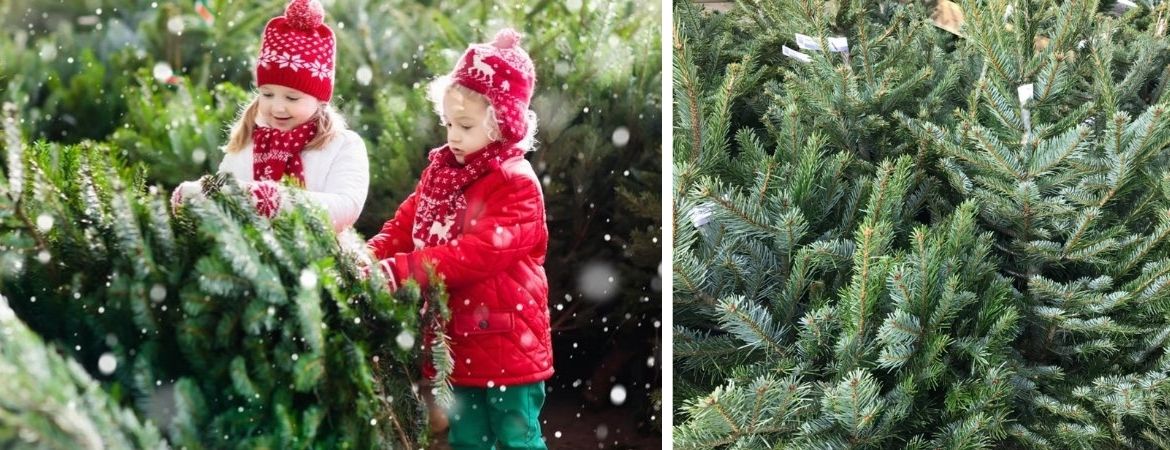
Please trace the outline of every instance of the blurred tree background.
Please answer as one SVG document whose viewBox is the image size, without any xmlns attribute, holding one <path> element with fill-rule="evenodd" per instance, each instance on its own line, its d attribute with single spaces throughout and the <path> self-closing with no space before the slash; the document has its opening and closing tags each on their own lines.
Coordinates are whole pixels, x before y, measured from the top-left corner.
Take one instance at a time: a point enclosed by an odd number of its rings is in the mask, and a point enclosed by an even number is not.
<svg viewBox="0 0 1170 450">
<path fill-rule="evenodd" d="M 540 118 L 538 151 L 530 155 L 545 190 L 551 239 L 547 264 L 557 373 L 550 383 L 550 403 L 568 404 L 569 415 L 618 409 L 624 422 L 599 424 L 589 430 L 599 444 L 619 446 L 642 430 L 656 440 L 660 423 L 660 238 L 661 128 L 660 5 L 653 2 L 619 1 L 439 2 L 324 0 L 327 22 L 337 34 L 338 67 L 333 101 L 367 143 L 371 162 L 370 194 L 356 229 L 363 236 L 372 236 L 413 188 L 428 150 L 443 143 L 443 133 L 422 88 L 433 77 L 448 71 L 469 42 L 484 42 L 507 25 L 520 29 L 539 73 L 533 108 Z M 36 140 L 90 152 L 104 152 L 117 169 L 141 174 L 141 187 L 166 193 L 179 182 L 215 172 L 229 125 L 251 94 L 253 66 L 263 24 L 283 12 L 284 0 L 233 2 L 225 0 L 148 1 L 144 0 L 75 0 L 55 2 L 0 0 L 0 102 L 16 106 L 10 116 L 18 137 L 5 142 L 8 155 Z M 5 245 L 2 262 L 34 259 Z M 111 383 L 90 361 L 80 361 L 98 382 Z M 4 292 L 20 316 L 20 292 Z M 5 174 L 10 177 L 20 161 L 5 157 Z M 19 269 L 5 275 L 19 280 Z M 551 441 L 557 429 L 544 430 Z"/>
</svg>

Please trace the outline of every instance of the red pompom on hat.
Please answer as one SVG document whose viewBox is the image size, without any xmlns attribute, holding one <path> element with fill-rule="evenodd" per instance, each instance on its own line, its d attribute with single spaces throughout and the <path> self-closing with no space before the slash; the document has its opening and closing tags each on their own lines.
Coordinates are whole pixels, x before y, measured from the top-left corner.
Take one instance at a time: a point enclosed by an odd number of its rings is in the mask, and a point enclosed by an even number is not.
<svg viewBox="0 0 1170 450">
<path fill-rule="evenodd" d="M 332 31 L 324 22 L 324 9 L 318 0 L 293 0 L 287 5 L 284 15 L 272 19 L 267 23 L 262 37 L 260 54 L 256 66 L 256 85 L 274 84 L 300 90 L 322 101 L 330 101 L 335 73 L 335 39 Z"/>
<path fill-rule="evenodd" d="M 455 82 L 485 96 L 495 111 L 501 134 L 506 142 L 514 143 L 523 139 L 528 130 L 527 113 L 536 82 L 536 73 L 529 55 L 520 47 L 521 35 L 510 27 L 497 32 L 493 42 L 472 44 L 461 57 L 451 76 Z"/>
</svg>

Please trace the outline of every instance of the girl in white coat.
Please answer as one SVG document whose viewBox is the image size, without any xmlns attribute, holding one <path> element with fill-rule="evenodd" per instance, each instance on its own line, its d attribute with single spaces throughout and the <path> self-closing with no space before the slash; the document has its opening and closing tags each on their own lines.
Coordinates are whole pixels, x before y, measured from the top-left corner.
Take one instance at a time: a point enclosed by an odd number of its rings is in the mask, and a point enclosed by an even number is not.
<svg viewBox="0 0 1170 450">
<path fill-rule="evenodd" d="M 281 180 L 290 179 L 293 184 L 305 189 L 312 200 L 327 211 L 336 233 L 352 226 L 361 212 L 367 195 L 369 178 L 366 148 L 361 138 L 346 127 L 345 120 L 330 104 L 335 72 L 335 45 L 332 31 L 323 21 L 323 10 L 318 0 L 292 0 L 283 15 L 270 20 L 265 28 L 256 69 L 257 96 L 246 106 L 232 128 L 218 172 L 230 173 L 251 192 L 258 212 L 268 217 L 276 216 L 285 202 Z M 199 182 L 184 182 L 174 191 L 172 205 L 178 207 L 189 198 L 200 194 Z"/>
</svg>

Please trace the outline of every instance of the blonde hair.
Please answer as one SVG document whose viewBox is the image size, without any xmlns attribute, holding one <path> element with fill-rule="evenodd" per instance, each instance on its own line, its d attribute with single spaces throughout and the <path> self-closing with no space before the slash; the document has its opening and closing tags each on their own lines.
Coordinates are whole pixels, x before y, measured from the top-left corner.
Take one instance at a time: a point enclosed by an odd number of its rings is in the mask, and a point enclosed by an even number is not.
<svg viewBox="0 0 1170 450">
<path fill-rule="evenodd" d="M 452 92 L 481 101 L 488 106 L 484 125 L 488 130 L 488 136 L 493 142 L 501 139 L 498 120 L 493 106 L 487 97 L 464 86 L 455 82 L 451 75 L 443 75 L 431 81 L 427 86 L 427 98 L 432 104 L 434 111 L 443 123 L 447 122 L 443 103 L 446 96 Z M 537 117 L 534 111 L 528 110 L 525 115 L 528 127 L 525 136 L 515 145 L 525 151 L 534 151 L 536 146 L 535 134 L 537 130 Z"/>
<path fill-rule="evenodd" d="M 259 94 L 247 106 L 242 109 L 235 122 L 230 128 L 229 139 L 223 148 L 226 153 L 235 153 L 245 148 L 250 142 L 259 108 Z M 331 103 L 325 102 L 320 105 L 313 118 L 318 119 L 318 128 L 316 137 L 305 145 L 305 149 L 319 148 L 343 131 L 347 129 L 347 122 Z"/>
</svg>

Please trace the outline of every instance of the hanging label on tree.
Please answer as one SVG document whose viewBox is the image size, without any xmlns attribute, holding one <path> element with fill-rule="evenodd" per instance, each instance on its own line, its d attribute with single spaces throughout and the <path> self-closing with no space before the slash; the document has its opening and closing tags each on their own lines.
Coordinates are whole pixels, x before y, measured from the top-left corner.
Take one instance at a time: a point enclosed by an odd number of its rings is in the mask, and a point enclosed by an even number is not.
<svg viewBox="0 0 1170 450">
<path fill-rule="evenodd" d="M 843 37 L 831 37 L 827 39 L 829 47 L 831 52 L 848 53 L 848 43 L 847 38 Z"/>
<path fill-rule="evenodd" d="M 938 2 L 931 16 L 932 21 L 935 26 L 961 37 L 960 30 L 964 23 L 963 12 L 959 5 L 951 1 L 945 0 Z"/>
<path fill-rule="evenodd" d="M 795 34 L 795 39 L 798 47 L 802 49 L 809 50 L 814 50 L 818 51 L 822 49 L 819 44 L 816 40 L 809 36 L 798 33 Z"/>
<path fill-rule="evenodd" d="M 700 228 L 710 222 L 713 212 L 714 206 L 708 202 L 703 204 L 699 205 L 690 211 L 690 219 L 696 228 Z"/>
<path fill-rule="evenodd" d="M 1019 86 L 1017 90 L 1020 103 L 1022 105 L 1026 104 L 1029 100 L 1033 98 L 1033 89 L 1034 85 L 1031 83 Z"/>
<path fill-rule="evenodd" d="M 795 59 L 804 63 L 808 63 L 811 62 L 811 57 L 808 55 L 793 49 L 786 46 L 782 46 L 782 55 Z"/>
<path fill-rule="evenodd" d="M 796 33 L 795 37 L 798 47 L 802 49 L 818 51 L 822 50 L 818 40 L 806 35 Z M 828 37 L 827 41 L 830 51 L 844 53 L 848 52 L 848 42 L 846 37 Z"/>
<path fill-rule="evenodd" d="M 195 0 L 195 9 L 197 13 L 204 22 L 205 24 L 210 25 L 214 24 L 214 16 L 211 11 L 208 4 L 208 0 Z"/>
</svg>

